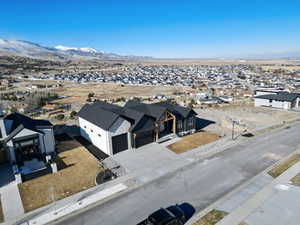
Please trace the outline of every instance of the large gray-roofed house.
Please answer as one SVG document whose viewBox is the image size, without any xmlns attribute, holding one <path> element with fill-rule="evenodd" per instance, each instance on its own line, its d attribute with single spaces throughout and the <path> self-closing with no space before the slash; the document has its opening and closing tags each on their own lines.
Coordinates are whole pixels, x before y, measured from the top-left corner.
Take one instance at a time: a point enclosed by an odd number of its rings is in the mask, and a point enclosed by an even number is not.
<svg viewBox="0 0 300 225">
<path fill-rule="evenodd" d="M 119 106 L 100 101 L 98 101 L 91 105 L 87 104 L 80 110 L 78 114 L 81 131 L 81 135 L 91 142 L 104 152 L 109 155 L 115 154 L 121 151 L 133 148 L 137 148 L 143 145 L 156 141 L 169 134 L 174 134 L 183 135 L 187 133 L 195 132 L 196 126 L 195 117 L 196 113 L 191 109 L 165 102 L 161 103 L 146 104 L 135 101 L 128 101 L 123 108 Z"/>
</svg>

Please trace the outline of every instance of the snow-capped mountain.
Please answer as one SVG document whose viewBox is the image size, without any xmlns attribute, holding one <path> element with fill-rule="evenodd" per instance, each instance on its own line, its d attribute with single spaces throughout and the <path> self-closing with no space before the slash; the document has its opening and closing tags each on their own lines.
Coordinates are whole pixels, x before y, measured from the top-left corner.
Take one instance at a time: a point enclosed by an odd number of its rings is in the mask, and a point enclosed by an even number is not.
<svg viewBox="0 0 300 225">
<path fill-rule="evenodd" d="M 27 57 L 40 58 L 49 58 L 61 59 L 68 56 L 63 55 L 58 52 L 53 48 L 45 47 L 38 44 L 26 41 L 10 40 L 1 40 L 0 38 L 0 55 L 14 55 Z"/>
<path fill-rule="evenodd" d="M 55 47 L 55 49 L 63 51 L 80 51 L 88 53 L 101 53 L 103 54 L 104 52 L 96 50 L 96 49 L 86 47 L 82 48 L 69 47 L 60 45 L 59 45 Z"/>
<path fill-rule="evenodd" d="M 65 60 L 80 59 L 84 60 L 95 59 L 137 59 L 138 57 L 125 56 L 121 56 L 117 54 L 111 53 L 105 53 L 92 48 L 84 47 L 85 48 L 69 47 L 58 45 L 55 47 L 48 47 L 44 46 L 34 43 L 26 41 L 20 40 L 4 40 L 0 39 L 0 55 L 9 56 L 19 56 L 35 58 L 41 59 L 56 60 Z"/>
</svg>

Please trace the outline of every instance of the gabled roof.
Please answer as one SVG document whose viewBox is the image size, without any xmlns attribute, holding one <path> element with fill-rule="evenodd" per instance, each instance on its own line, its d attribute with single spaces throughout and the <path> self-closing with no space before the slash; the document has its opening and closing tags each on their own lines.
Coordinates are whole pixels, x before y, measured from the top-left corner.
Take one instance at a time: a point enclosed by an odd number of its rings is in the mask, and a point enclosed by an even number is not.
<svg viewBox="0 0 300 225">
<path fill-rule="evenodd" d="M 162 106 L 167 108 L 171 113 L 179 115 L 185 118 L 189 116 L 190 114 L 191 113 L 195 115 L 197 115 L 197 114 L 194 110 L 189 108 L 183 107 L 177 104 L 173 104 L 166 102 L 157 102 L 159 103 L 154 103 L 151 105 L 157 105 Z"/>
<path fill-rule="evenodd" d="M 262 99 L 274 100 L 279 101 L 293 102 L 294 101 L 298 98 L 300 97 L 300 95 L 297 93 L 280 92 L 276 94 L 271 94 L 255 96 L 255 98 Z"/>
<path fill-rule="evenodd" d="M 163 114 L 167 109 L 166 107 L 158 106 L 160 105 L 148 104 L 142 103 L 134 101 L 129 101 L 125 104 L 124 108 L 131 109 L 142 113 L 148 116 L 150 116 L 156 119 L 156 120 L 160 119 Z"/>
<path fill-rule="evenodd" d="M 21 131 L 25 128 L 39 133 L 45 133 L 42 131 L 38 129 L 43 128 L 53 127 L 52 126 L 52 125 L 49 121 L 45 120 L 36 120 L 21 114 L 17 113 L 12 113 L 4 118 L 4 120 L 8 120 L 12 121 L 12 126 L 11 124 L 10 130 L 7 130 L 7 137 L 6 137 L 1 141 L 6 142 L 10 140 Z"/>
<path fill-rule="evenodd" d="M 87 104 L 82 107 L 82 109 L 78 112 L 78 116 L 100 127 L 105 130 L 109 130 L 109 129 L 115 121 L 116 120 L 119 118 L 119 115 L 111 111 L 106 110 L 103 108 L 98 104 L 94 104 L 90 105 L 91 104 Z"/>
<path fill-rule="evenodd" d="M 3 118 L 6 120 L 10 120 L 12 121 L 12 125 L 10 130 L 6 132 L 9 134 L 15 130 L 15 129 L 21 125 L 25 128 L 38 132 L 42 132 L 37 129 L 40 127 L 52 127 L 52 125 L 49 121 L 45 120 L 36 120 L 21 114 L 17 113 L 13 113 Z"/>
</svg>

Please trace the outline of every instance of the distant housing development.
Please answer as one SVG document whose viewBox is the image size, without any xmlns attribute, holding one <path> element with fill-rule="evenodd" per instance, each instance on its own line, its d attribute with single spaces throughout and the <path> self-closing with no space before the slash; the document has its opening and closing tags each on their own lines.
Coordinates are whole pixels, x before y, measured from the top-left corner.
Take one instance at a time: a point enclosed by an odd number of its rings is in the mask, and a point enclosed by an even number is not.
<svg viewBox="0 0 300 225">
<path fill-rule="evenodd" d="M 93 104 L 85 104 L 78 114 L 81 135 L 107 154 L 112 155 L 125 150 L 139 147 L 152 142 L 157 141 L 167 135 L 174 134 L 182 135 L 195 132 L 196 128 L 196 113 L 191 109 L 165 102 L 162 102 L 150 104 L 141 103 L 136 101 L 128 101 L 123 108 L 119 106 L 101 101 L 98 101 Z"/>
<path fill-rule="evenodd" d="M 283 109 L 288 110 L 292 109 L 297 108 L 299 107 L 300 93 L 293 93 L 282 91 L 265 91 L 261 90 L 263 91 L 258 91 L 256 92 L 255 101 L 255 106 L 258 107 L 262 106 Z"/>
</svg>

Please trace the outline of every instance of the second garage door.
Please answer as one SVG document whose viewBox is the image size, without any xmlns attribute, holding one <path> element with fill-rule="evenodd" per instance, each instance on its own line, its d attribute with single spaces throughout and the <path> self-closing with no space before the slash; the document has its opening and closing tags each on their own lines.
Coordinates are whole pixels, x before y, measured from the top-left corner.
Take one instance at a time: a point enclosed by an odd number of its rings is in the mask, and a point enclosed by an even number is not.
<svg viewBox="0 0 300 225">
<path fill-rule="evenodd" d="M 135 147 L 138 148 L 142 146 L 153 142 L 154 140 L 154 136 L 153 131 L 148 131 L 146 132 L 145 132 L 137 134 L 135 141 Z"/>
<path fill-rule="evenodd" d="M 112 138 L 112 142 L 113 154 L 115 154 L 128 149 L 128 144 L 127 133 L 125 133 L 120 135 L 114 136 Z"/>
</svg>

